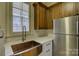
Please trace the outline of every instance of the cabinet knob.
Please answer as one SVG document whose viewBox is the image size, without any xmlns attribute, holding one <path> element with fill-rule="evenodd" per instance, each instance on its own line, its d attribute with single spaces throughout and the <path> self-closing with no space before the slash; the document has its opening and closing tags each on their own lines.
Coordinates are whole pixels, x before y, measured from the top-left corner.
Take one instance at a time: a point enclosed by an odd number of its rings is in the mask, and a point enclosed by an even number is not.
<svg viewBox="0 0 79 59">
<path fill-rule="evenodd" d="M 47 44 L 45 45 L 47 46 L 51 44 L 49 43 Z"/>
<path fill-rule="evenodd" d="M 48 52 L 51 50 L 49 49 L 47 50 L 45 51 Z"/>
</svg>

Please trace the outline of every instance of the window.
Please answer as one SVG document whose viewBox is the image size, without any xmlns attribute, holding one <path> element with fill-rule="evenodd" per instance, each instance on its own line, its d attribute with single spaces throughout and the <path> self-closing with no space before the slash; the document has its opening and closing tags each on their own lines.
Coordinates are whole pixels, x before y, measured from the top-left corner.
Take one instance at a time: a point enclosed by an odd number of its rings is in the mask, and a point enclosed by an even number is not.
<svg viewBox="0 0 79 59">
<path fill-rule="evenodd" d="M 18 2 L 14 2 L 13 5 L 13 9 L 12 7 L 13 13 L 13 32 L 22 32 L 23 30 L 28 31 L 29 31 L 29 4 L 27 3 Z M 25 29 L 24 30 L 24 28 L 25 28 Z"/>
</svg>

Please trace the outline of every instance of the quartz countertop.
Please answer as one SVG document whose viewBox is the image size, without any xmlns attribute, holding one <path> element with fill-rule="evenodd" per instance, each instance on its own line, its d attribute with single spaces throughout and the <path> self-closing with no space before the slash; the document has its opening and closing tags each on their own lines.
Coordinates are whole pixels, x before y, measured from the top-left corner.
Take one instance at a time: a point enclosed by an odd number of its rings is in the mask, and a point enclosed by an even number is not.
<svg viewBox="0 0 79 59">
<path fill-rule="evenodd" d="M 11 45 L 22 43 L 23 43 L 22 40 L 18 40 L 18 41 L 7 42 L 5 45 L 5 56 L 9 56 L 14 54 L 12 50 Z M 49 41 L 53 40 L 53 36 L 46 36 L 48 37 L 43 37 L 31 38 L 31 40 L 33 40 L 37 42 L 42 44 L 48 41 Z M 25 42 L 27 41 L 31 41 L 29 40 L 25 40 Z"/>
</svg>

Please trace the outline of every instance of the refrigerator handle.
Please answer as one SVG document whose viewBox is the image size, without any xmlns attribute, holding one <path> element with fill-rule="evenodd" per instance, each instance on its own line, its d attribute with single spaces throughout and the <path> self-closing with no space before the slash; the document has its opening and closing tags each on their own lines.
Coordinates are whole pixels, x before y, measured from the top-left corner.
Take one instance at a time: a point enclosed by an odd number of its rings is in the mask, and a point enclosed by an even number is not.
<svg viewBox="0 0 79 59">
<path fill-rule="evenodd" d="M 79 21 L 78 18 L 76 23 L 77 27 L 77 33 L 79 37 Z"/>
</svg>

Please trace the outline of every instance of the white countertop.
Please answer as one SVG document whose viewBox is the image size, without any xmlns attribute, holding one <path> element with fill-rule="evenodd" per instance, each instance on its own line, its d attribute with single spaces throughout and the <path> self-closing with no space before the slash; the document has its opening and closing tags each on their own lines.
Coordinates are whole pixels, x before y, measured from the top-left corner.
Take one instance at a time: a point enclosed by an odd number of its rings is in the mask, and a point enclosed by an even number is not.
<svg viewBox="0 0 79 59">
<path fill-rule="evenodd" d="M 43 37 L 34 39 L 33 40 L 42 44 L 51 40 L 53 40 L 53 37 Z"/>
<path fill-rule="evenodd" d="M 12 50 L 11 45 L 21 43 L 23 43 L 22 40 L 17 40 L 19 41 L 14 41 L 6 43 L 5 46 L 5 56 L 8 56 L 13 55 L 13 51 Z M 48 41 L 53 40 L 53 36 L 48 36 L 46 37 L 42 37 L 34 38 L 30 39 L 33 40 L 42 44 Z M 30 41 L 29 39 L 28 41 Z M 25 42 L 26 42 L 26 41 L 25 40 Z"/>
</svg>

